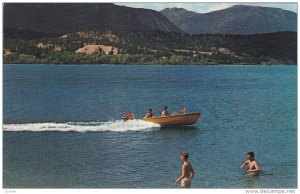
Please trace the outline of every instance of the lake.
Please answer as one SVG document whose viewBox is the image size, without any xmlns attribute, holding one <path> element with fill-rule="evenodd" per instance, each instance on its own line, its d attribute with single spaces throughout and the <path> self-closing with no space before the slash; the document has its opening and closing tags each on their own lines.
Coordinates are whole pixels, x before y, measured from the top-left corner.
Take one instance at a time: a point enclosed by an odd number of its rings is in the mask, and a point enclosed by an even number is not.
<svg viewBox="0 0 300 194">
<path fill-rule="evenodd" d="M 190 154 L 189 160 L 192 164 L 196 173 L 191 188 L 297 188 L 297 66 L 240 66 L 236 65 L 200 66 L 185 65 L 179 66 L 163 65 L 3 65 L 3 188 L 175 188 L 175 181 L 181 174 L 180 152 L 184 150 Z M 168 106 L 170 112 L 177 111 L 184 106 L 188 112 L 201 112 L 201 118 L 195 125 L 187 127 L 173 127 L 163 128 L 158 125 L 145 122 L 138 119 L 144 116 L 148 108 L 152 108 L 155 115 L 159 115 L 164 106 Z M 249 151 L 253 151 L 262 171 L 259 176 L 251 176 L 239 168 Z M 125 122 L 121 120 L 122 113 L 135 112 L 137 119 Z"/>
</svg>

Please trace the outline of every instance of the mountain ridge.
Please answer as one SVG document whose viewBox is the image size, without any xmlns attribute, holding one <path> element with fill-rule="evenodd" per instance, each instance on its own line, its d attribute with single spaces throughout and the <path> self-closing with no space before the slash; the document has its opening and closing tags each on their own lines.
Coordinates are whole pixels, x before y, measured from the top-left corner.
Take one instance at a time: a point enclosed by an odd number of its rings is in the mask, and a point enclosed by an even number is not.
<svg viewBox="0 0 300 194">
<path fill-rule="evenodd" d="M 258 34 L 275 32 L 284 31 L 297 31 L 297 14 L 291 11 L 284 10 L 279 8 L 262 7 L 258 6 L 236 5 L 229 8 L 224 9 L 210 12 L 208 13 L 200 13 L 192 12 L 193 14 L 189 11 L 184 9 L 175 8 L 165 9 L 161 11 L 168 19 L 176 25 L 182 30 L 188 33 L 193 34 L 203 34 L 207 33 L 214 34 L 239 34 L 243 35 L 252 34 Z"/>
<path fill-rule="evenodd" d="M 168 20 L 168 18 L 161 13 L 150 9 L 134 8 L 120 6 L 110 3 L 5 3 L 3 17 L 4 28 L 11 28 L 22 29 L 40 32 L 56 34 L 60 34 L 77 31 L 96 30 L 133 30 L 150 31 L 154 30 L 173 31 L 183 33 L 178 27 Z"/>
</svg>

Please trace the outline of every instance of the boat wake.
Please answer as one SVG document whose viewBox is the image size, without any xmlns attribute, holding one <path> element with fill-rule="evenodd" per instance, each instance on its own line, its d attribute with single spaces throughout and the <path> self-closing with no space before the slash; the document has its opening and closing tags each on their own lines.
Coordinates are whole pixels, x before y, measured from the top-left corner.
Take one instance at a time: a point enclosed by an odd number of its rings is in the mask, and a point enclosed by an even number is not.
<svg viewBox="0 0 300 194">
<path fill-rule="evenodd" d="M 56 123 L 37 123 L 15 124 L 3 124 L 3 131 L 31 131 L 35 132 L 48 131 L 68 131 L 85 132 L 92 131 L 90 132 L 109 131 L 119 132 L 132 131 L 155 131 L 160 129 L 160 125 L 143 121 L 135 119 L 133 120 L 129 120 L 125 122 L 121 120 L 102 122 L 98 121 L 94 122 L 78 122 Z"/>
</svg>

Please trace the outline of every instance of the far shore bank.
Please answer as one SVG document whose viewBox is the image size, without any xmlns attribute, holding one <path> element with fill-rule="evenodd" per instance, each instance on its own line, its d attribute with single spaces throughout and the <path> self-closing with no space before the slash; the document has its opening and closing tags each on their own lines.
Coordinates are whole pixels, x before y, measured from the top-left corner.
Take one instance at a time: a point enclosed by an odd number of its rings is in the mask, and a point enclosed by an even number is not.
<svg viewBox="0 0 300 194">
<path fill-rule="evenodd" d="M 2 63 L 5 65 L 53 65 L 57 66 L 62 65 L 76 65 L 80 66 L 89 65 L 97 65 L 102 66 L 106 65 L 119 66 L 157 66 L 297 66 L 297 64 L 133 64 L 135 63 L 129 64 L 106 64 L 108 63 L 102 64 L 77 64 L 73 63 L 59 64 L 51 63 L 47 64 L 37 63 L 21 63 L 23 64 L 15 63 Z"/>
</svg>

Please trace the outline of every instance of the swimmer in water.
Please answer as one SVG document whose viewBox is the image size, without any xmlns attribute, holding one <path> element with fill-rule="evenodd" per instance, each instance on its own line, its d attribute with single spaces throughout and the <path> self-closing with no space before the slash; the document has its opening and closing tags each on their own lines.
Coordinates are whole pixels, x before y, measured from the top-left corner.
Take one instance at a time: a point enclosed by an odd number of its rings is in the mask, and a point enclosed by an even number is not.
<svg viewBox="0 0 300 194">
<path fill-rule="evenodd" d="M 246 158 L 247 156 L 247 160 L 240 166 L 241 169 L 245 167 L 247 164 L 249 168 L 248 167 L 247 173 L 249 173 L 258 174 L 260 170 L 260 167 L 257 161 L 257 160 L 254 159 L 254 153 L 252 152 L 248 152 Z"/>
<path fill-rule="evenodd" d="M 183 160 L 182 170 L 182 174 L 175 182 L 176 186 L 181 180 L 181 188 L 189 188 L 191 184 L 191 181 L 194 175 L 195 174 L 192 166 L 188 161 L 189 154 L 185 152 L 181 152 L 181 155 L 180 155 L 182 162 Z"/>
</svg>

